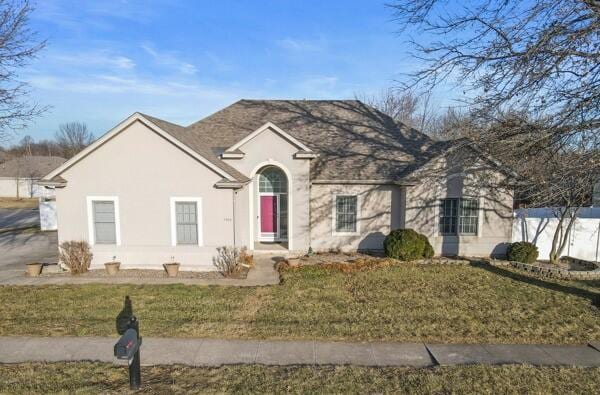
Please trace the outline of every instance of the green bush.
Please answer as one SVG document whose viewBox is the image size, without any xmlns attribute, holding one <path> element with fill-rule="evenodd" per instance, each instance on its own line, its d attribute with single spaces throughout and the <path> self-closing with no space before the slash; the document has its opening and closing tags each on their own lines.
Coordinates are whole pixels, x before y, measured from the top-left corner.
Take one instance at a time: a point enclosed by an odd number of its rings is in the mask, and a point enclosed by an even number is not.
<svg viewBox="0 0 600 395">
<path fill-rule="evenodd" d="M 516 242 L 511 244 L 508 248 L 507 253 L 508 260 L 520 262 L 525 263 L 533 263 L 537 260 L 539 252 L 537 246 L 529 242 Z"/>
<path fill-rule="evenodd" d="M 399 229 L 391 232 L 384 240 L 384 250 L 387 257 L 408 261 L 424 258 L 429 258 L 433 257 L 434 253 L 433 249 L 426 236 L 418 233 L 411 229 Z"/>
<path fill-rule="evenodd" d="M 426 258 L 432 258 L 434 255 L 434 250 L 430 243 L 425 235 L 421 235 L 423 239 L 424 243 L 423 257 Z"/>
</svg>

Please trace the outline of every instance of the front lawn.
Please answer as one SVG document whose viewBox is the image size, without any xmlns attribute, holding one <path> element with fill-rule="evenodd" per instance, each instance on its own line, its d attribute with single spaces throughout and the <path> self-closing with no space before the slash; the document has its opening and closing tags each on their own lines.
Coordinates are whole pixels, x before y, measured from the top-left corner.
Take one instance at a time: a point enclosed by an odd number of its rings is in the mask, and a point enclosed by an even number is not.
<svg viewBox="0 0 600 395">
<path fill-rule="evenodd" d="M 0 286 L 0 335 L 75 336 L 116 336 L 115 319 L 122 308 L 126 295 L 131 298 L 134 313 L 140 318 L 142 336 L 297 339 L 387 340 L 409 342 L 472 343 L 582 343 L 600 340 L 600 313 L 598 308 L 600 281 L 567 282 L 532 279 L 506 269 L 488 267 L 395 264 L 388 266 L 345 273 L 339 270 L 316 267 L 283 270 L 281 286 L 242 288 L 233 287 L 168 285 L 95 285 L 28 287 Z"/>
<path fill-rule="evenodd" d="M 403 368 L 323 367 L 269 367 L 261 365 L 247 365 L 216 368 L 198 368 L 175 366 L 142 367 L 142 393 L 378 393 L 434 394 L 491 393 L 535 393 L 540 394 L 561 393 L 591 394 L 596 393 L 600 382 L 600 368 L 559 368 L 523 366 L 489 366 L 483 365 L 425 369 Z M 44 394 L 49 393 L 123 393 L 129 388 L 126 368 L 107 364 L 89 363 L 68 363 L 0 365 L 0 393 Z"/>
</svg>

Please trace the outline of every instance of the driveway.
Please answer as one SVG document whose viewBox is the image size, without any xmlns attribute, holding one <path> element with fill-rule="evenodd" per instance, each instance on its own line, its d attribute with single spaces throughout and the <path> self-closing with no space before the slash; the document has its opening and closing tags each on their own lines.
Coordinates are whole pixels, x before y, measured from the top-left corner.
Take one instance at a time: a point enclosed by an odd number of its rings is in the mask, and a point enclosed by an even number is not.
<svg viewBox="0 0 600 395">
<path fill-rule="evenodd" d="M 25 269 L 25 264 L 29 262 L 56 263 L 58 260 L 58 244 L 56 231 L 30 233 L 29 232 L 10 232 L 0 233 L 0 283 L 4 280 L 21 275 Z"/>
<path fill-rule="evenodd" d="M 0 208 L 0 230 L 6 228 L 19 228 L 35 226 L 39 226 L 40 222 L 39 213 L 39 209 L 14 209 Z"/>
</svg>

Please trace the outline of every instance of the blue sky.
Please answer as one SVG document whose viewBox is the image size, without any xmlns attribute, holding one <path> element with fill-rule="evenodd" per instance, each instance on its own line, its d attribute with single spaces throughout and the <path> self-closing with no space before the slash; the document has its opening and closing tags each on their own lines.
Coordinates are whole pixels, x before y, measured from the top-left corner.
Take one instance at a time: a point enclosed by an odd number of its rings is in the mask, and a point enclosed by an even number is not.
<svg viewBox="0 0 600 395">
<path fill-rule="evenodd" d="M 51 106 L 50 110 L 19 135 L 29 134 L 37 139 L 52 136 L 62 122 L 83 121 L 97 137 L 135 111 L 141 111 L 185 126 L 241 98 L 341 99 L 378 92 L 417 66 L 398 34 L 390 12 L 383 2 L 358 0 L 301 0 L 179 1 L 141 1 L 133 0 L 93 1 L 45 0 L 38 3 L 31 20 L 32 28 L 48 41 L 48 46 L 25 71 L 21 77 L 32 86 L 32 98 L 41 104 Z"/>
</svg>

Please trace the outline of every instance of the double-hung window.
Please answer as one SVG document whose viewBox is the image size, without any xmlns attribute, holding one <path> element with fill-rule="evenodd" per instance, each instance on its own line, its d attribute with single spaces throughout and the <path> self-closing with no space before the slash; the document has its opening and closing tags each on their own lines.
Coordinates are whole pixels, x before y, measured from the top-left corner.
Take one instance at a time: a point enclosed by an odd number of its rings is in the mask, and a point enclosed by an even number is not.
<svg viewBox="0 0 600 395">
<path fill-rule="evenodd" d="M 120 245 L 119 218 L 119 209 L 118 198 L 115 196 L 89 196 L 87 199 L 88 214 L 89 240 L 91 244 L 107 244 Z"/>
<path fill-rule="evenodd" d="M 457 198 L 451 198 L 449 199 L 442 199 L 440 205 L 439 232 L 443 235 L 478 235 L 479 211 L 479 204 L 477 199 Z"/>
<path fill-rule="evenodd" d="M 334 205 L 335 218 L 334 219 L 335 233 L 344 234 L 352 234 L 358 232 L 358 221 L 357 217 L 358 211 L 358 197 L 355 195 L 336 195 Z"/>
<path fill-rule="evenodd" d="M 172 245 L 202 245 L 201 222 L 201 202 L 200 198 L 171 198 Z"/>
</svg>

